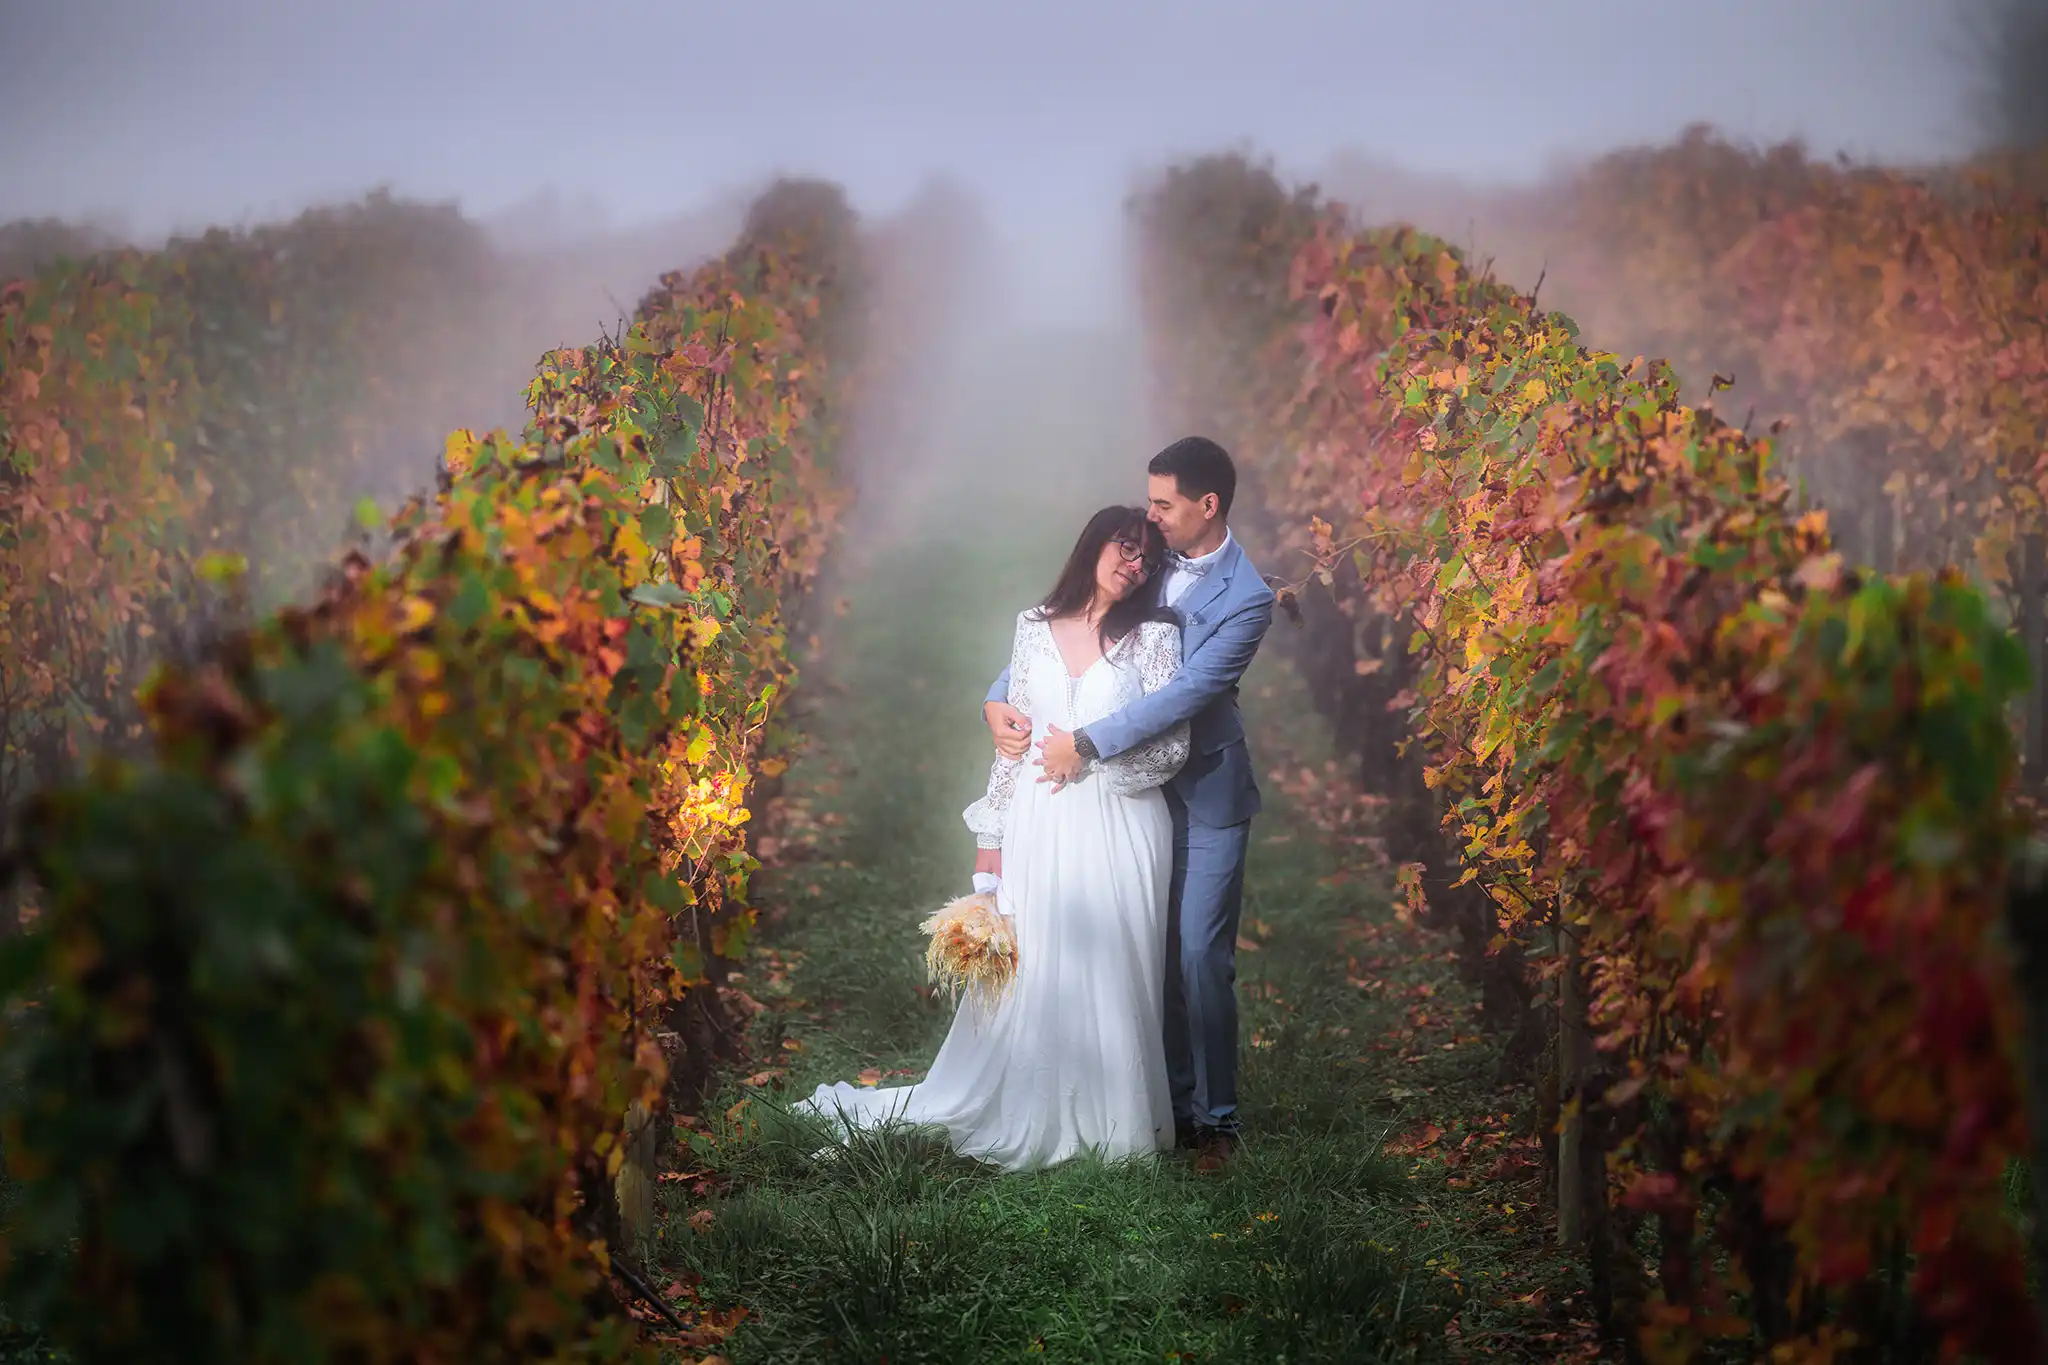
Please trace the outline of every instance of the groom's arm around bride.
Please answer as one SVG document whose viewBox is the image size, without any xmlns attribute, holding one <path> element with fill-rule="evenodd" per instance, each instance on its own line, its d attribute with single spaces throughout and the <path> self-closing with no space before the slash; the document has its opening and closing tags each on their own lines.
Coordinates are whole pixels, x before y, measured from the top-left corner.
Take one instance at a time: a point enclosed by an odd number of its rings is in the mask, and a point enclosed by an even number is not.
<svg viewBox="0 0 2048 1365">
<path fill-rule="evenodd" d="M 1184 721 L 1191 721 L 1219 699 L 1234 693 L 1272 621 L 1274 594 L 1261 583 L 1262 594 L 1240 604 L 1184 659 L 1181 669 L 1166 686 L 1085 727 L 1081 739 L 1054 734 L 1044 746 L 1046 773 L 1056 780 L 1069 781 L 1078 774 L 1082 754 L 1076 751 L 1084 742 L 1098 759 L 1108 760 Z M 1226 738 L 1241 739 L 1241 728 Z M 1225 736 L 1204 736 L 1210 743 Z"/>
<path fill-rule="evenodd" d="M 1181 619 L 1184 652 L 1181 671 L 1163 688 L 1071 736 L 1053 727 L 1041 747 L 1045 779 L 1063 785 L 1078 777 L 1089 759 L 1109 760 L 1185 721 L 1191 723 L 1198 754 L 1214 753 L 1243 739 L 1234 693 L 1271 623 L 1275 597 L 1233 538 L 1226 521 L 1236 479 L 1226 452 L 1202 438 L 1189 438 L 1171 445 L 1151 462 L 1148 495 L 1151 513 L 1173 552 L 1173 564 L 1156 589 Z M 1022 758 L 1029 745 L 1029 725 L 1017 725 L 1006 704 L 1007 671 L 986 694 L 984 713 L 999 752 L 1009 758 Z"/>
</svg>

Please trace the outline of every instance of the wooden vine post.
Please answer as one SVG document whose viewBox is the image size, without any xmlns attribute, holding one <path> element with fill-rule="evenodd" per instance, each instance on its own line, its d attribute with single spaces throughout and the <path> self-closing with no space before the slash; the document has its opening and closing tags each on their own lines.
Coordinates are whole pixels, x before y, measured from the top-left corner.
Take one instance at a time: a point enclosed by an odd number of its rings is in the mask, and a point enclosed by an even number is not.
<svg viewBox="0 0 2048 1365">
<path fill-rule="evenodd" d="M 2036 843 L 2018 859 L 2007 909 L 2007 929 L 2013 946 L 2019 999 L 2023 1010 L 2023 1056 L 2032 1144 L 2029 1170 L 2032 1208 L 2031 1253 L 2035 1269 L 2037 1315 L 2048 1316 L 2048 1291 L 2041 1288 L 2043 1272 L 2048 1272 L 2048 1179 L 2043 1178 L 2048 1169 L 2048 845 Z M 2048 1341 L 2044 1341 L 2043 1365 L 2048 1365 Z"/>
<path fill-rule="evenodd" d="M 623 1246 L 637 1258 L 653 1239 L 655 1230 L 655 1188 L 658 1175 L 659 1146 L 653 1113 L 637 1098 L 627 1110 L 620 1138 L 623 1148 L 622 1162 L 614 1178 L 614 1194 Z M 647 573 L 649 583 L 673 582 L 669 554 L 651 556 Z M 653 479 L 650 504 L 667 510 L 670 503 L 670 482 L 664 478 Z"/>
<path fill-rule="evenodd" d="M 652 1114 L 646 1106 L 637 1101 L 631 1105 L 623 1130 L 624 1156 L 614 1182 L 624 1246 L 636 1256 L 654 1237 L 657 1148 L 657 1131 Z"/>
<path fill-rule="evenodd" d="M 1560 1129 L 1557 1147 L 1557 1239 L 1560 1247 L 1580 1247 L 1586 1239 L 1588 1196 L 1584 1147 L 1586 1128 L 1582 1089 L 1589 1062 L 1590 1041 L 1586 1021 L 1586 1003 L 1582 986 L 1579 940 L 1569 924 L 1571 901 L 1567 893 L 1560 893 L 1557 903 L 1554 946 L 1561 961 L 1558 990 L 1557 1068 Z"/>
<path fill-rule="evenodd" d="M 2027 786 L 2039 790 L 2044 780 L 2044 763 L 2048 763 L 2048 630 L 2044 630 L 2042 592 L 2048 581 L 2048 536 L 2036 533 L 2027 535 L 2022 542 L 2019 581 L 2016 592 L 2015 627 L 2026 649 L 2031 675 L 2023 720 L 2023 770 Z"/>
</svg>

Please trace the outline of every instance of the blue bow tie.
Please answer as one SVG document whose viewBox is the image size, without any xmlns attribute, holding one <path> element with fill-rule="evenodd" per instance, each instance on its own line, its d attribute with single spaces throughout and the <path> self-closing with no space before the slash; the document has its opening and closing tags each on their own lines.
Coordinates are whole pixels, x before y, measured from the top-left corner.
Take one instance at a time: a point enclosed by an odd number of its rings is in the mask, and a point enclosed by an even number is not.
<svg viewBox="0 0 2048 1365">
<path fill-rule="evenodd" d="M 1213 564 L 1215 559 L 1206 556 L 1200 561 L 1194 560 L 1176 551 L 1169 551 L 1168 558 L 1173 570 L 1186 573 L 1198 577 L 1204 575 Z"/>
</svg>

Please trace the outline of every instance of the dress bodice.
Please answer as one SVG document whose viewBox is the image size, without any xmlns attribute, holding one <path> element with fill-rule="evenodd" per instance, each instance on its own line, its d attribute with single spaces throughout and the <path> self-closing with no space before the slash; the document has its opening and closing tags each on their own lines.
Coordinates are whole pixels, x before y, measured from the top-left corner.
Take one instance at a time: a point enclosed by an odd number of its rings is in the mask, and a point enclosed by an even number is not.
<svg viewBox="0 0 2048 1365">
<path fill-rule="evenodd" d="M 1035 743 L 1054 725 L 1070 733 L 1115 713 L 1166 685 L 1180 666 L 1180 635 L 1171 622 L 1146 622 L 1128 633 L 1078 677 L 1070 674 L 1047 621 L 1032 611 L 1019 615 L 1009 674 L 1009 703 L 1030 719 Z M 1113 794 L 1135 798 L 1168 782 L 1188 758 L 1189 726 L 1183 719 L 1154 736 L 1107 759 L 1090 759 L 1080 781 L 1100 776 Z M 1023 761 L 998 757 L 991 766 L 988 793 L 963 814 L 982 848 L 1000 847 L 1002 826 L 1016 792 Z"/>
<path fill-rule="evenodd" d="M 1070 732 L 1107 716 L 1143 696 L 1146 688 L 1139 667 L 1138 630 L 1126 635 L 1077 677 L 1070 674 L 1048 622 L 1033 619 L 1020 624 L 1020 651 L 1028 656 L 1025 681 L 1029 704 L 1023 708 L 1032 718 L 1035 739 L 1043 737 L 1050 723 Z"/>
</svg>

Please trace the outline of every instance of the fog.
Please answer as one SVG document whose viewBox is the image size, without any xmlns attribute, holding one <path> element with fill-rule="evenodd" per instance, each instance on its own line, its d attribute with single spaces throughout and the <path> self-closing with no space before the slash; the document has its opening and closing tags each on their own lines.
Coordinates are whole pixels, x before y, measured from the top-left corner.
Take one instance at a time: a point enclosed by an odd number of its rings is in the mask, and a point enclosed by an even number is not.
<svg viewBox="0 0 2048 1365">
<path fill-rule="evenodd" d="M 446 201 L 522 240 L 653 231 L 672 219 L 702 223 L 777 171 L 838 179 L 863 211 L 888 213 L 936 175 L 949 175 L 984 201 L 1002 247 L 1004 298 L 1025 320 L 1083 324 L 1115 316 L 1125 298 L 1118 257 L 1121 199 L 1134 176 L 1177 154 L 1248 145 L 1312 176 L 1346 157 L 1476 181 L 1516 181 L 1619 143 L 1660 139 L 1699 119 L 1751 140 L 1802 136 L 1816 149 L 1905 161 L 1943 157 L 1971 143 L 1971 88 L 1956 6 L 1935 0 L 1436 0 L 1181 0 L 1047 0 L 1005 5 L 917 0 L 665 0 L 282 3 L 271 0 L 5 0 L 0 30 L 0 220 L 47 215 L 101 223 L 140 241 L 180 228 L 271 219 L 385 184 L 401 194 Z"/>
</svg>

